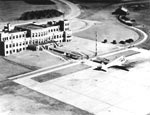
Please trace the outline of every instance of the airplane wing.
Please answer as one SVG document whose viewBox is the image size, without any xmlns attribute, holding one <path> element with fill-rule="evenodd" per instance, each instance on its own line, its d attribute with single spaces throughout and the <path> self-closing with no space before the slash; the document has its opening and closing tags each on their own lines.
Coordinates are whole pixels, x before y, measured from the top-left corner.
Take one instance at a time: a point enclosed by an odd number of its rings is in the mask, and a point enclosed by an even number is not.
<svg viewBox="0 0 150 115">
<path fill-rule="evenodd" d="M 124 56 L 122 56 L 118 58 L 105 65 L 103 63 L 102 65 L 102 69 L 107 71 L 108 69 L 109 68 L 113 66 L 123 66 L 121 65 L 125 64 L 126 60 L 127 61 Z"/>
</svg>

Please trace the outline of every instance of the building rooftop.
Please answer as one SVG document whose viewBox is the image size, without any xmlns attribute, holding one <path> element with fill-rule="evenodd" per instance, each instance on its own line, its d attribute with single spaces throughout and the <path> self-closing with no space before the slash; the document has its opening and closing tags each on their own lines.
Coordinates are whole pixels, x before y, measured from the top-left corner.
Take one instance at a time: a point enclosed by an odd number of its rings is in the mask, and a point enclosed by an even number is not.
<svg viewBox="0 0 150 115">
<path fill-rule="evenodd" d="M 45 28 L 53 26 L 56 26 L 56 23 L 52 24 L 52 23 L 43 24 L 39 25 L 37 24 L 32 23 L 23 25 L 16 26 L 23 29 L 26 29 L 33 30 Z"/>
<path fill-rule="evenodd" d="M 128 12 L 128 9 L 124 7 L 121 7 L 121 10 L 125 12 Z"/>
<path fill-rule="evenodd" d="M 20 25 L 16 27 L 19 27 L 25 29 L 34 30 L 44 28 L 42 26 L 33 24 L 32 23 L 30 24 Z"/>
<path fill-rule="evenodd" d="M 25 31 L 21 31 L 16 29 L 13 29 L 9 31 L 0 31 L 0 33 L 14 33 L 23 32 Z"/>
</svg>

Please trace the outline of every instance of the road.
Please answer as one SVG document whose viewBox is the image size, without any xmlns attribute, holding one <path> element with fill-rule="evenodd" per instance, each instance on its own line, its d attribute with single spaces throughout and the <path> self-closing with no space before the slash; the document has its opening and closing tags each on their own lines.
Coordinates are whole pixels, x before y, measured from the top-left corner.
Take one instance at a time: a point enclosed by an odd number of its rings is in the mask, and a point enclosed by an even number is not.
<svg viewBox="0 0 150 115">
<path fill-rule="evenodd" d="M 81 12 L 78 6 L 74 4 L 73 3 L 66 0 L 58 0 L 56 1 L 62 2 L 69 6 L 71 10 L 70 11 L 68 15 L 65 15 L 65 18 L 68 19 L 72 19 L 78 17 L 81 13 Z M 61 6 L 60 2 L 58 7 L 61 9 L 59 10 L 63 10 L 62 6 L 61 8 L 60 6 Z M 55 3 L 55 0 L 54 1 Z"/>
</svg>

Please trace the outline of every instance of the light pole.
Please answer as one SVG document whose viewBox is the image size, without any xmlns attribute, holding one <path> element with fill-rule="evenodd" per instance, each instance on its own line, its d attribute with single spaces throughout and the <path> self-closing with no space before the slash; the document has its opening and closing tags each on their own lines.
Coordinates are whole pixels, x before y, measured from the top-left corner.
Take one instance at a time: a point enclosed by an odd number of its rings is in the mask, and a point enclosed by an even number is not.
<svg viewBox="0 0 150 115">
<path fill-rule="evenodd" d="M 95 36 L 96 34 L 95 46 L 95 56 L 97 56 L 97 38 L 98 36 L 96 31 Z"/>
</svg>

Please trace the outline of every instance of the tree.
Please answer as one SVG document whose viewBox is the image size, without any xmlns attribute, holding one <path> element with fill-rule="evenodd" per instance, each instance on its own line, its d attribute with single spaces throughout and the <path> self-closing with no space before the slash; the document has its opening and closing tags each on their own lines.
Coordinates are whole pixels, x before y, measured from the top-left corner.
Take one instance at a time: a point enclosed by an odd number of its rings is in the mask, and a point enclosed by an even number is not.
<svg viewBox="0 0 150 115">
<path fill-rule="evenodd" d="M 62 15 L 63 13 L 54 9 L 50 9 L 52 10 L 46 10 L 32 11 L 24 12 L 19 19 L 20 20 L 25 20 L 36 19 L 49 18 L 57 17 Z"/>
<path fill-rule="evenodd" d="M 131 39 L 128 39 L 124 42 L 129 43 L 135 42 L 134 41 L 134 40 L 130 38 Z"/>
<path fill-rule="evenodd" d="M 104 39 L 105 40 L 101 42 L 103 43 L 107 43 L 107 39 Z"/>
<path fill-rule="evenodd" d="M 119 44 L 125 44 L 125 41 L 120 41 Z"/>
<path fill-rule="evenodd" d="M 114 44 L 117 44 L 116 40 L 114 40 L 110 43 Z"/>
</svg>

